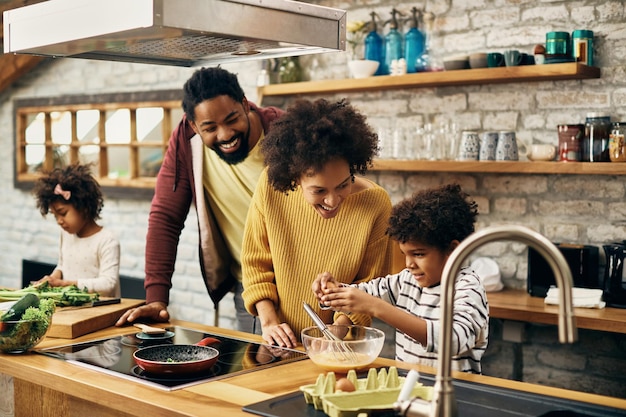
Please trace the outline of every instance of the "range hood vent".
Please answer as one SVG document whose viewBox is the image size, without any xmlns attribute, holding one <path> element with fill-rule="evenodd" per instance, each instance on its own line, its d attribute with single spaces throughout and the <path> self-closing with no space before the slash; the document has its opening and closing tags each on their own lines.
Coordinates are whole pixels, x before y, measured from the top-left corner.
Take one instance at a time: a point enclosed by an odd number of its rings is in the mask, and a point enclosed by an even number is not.
<svg viewBox="0 0 626 417">
<path fill-rule="evenodd" d="M 170 65 L 191 67 L 255 59 L 265 59 L 345 50 L 346 11 L 288 0 L 50 0 L 4 12 L 4 53 L 12 53 Z"/>
</svg>

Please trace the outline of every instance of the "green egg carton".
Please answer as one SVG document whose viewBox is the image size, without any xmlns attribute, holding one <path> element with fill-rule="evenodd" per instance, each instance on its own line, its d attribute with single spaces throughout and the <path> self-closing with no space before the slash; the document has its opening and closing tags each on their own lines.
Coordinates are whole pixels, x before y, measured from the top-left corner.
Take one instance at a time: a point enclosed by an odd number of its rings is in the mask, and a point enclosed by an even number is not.
<svg viewBox="0 0 626 417">
<path fill-rule="evenodd" d="M 391 409 L 401 390 L 405 378 L 398 376 L 397 368 L 392 366 L 388 368 L 382 368 L 378 371 L 374 368 L 370 368 L 366 378 L 357 378 L 356 372 L 352 370 L 348 372 L 346 378 L 352 382 L 356 390 L 352 392 L 335 391 L 335 386 L 337 378 L 333 372 L 319 375 L 315 384 L 307 385 L 300 387 L 304 395 L 306 403 L 314 405 L 315 409 L 322 410 L 331 417 L 355 417 L 360 413 L 377 410 Z M 410 396 L 431 400 L 432 387 L 426 387 L 417 382 Z"/>
</svg>

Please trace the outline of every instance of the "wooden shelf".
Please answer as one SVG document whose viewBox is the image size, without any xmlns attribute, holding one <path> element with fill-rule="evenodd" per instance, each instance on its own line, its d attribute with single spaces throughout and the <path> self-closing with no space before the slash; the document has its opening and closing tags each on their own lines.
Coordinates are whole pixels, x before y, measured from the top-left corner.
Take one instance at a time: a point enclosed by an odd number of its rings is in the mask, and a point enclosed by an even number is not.
<svg viewBox="0 0 626 417">
<path fill-rule="evenodd" d="M 423 172 L 450 172 L 473 173 L 499 173 L 522 174 L 570 174 L 593 175 L 626 175 L 626 163 L 617 163 L 561 162 L 555 161 L 549 162 L 539 161 L 535 162 L 527 161 L 443 161 L 412 160 L 375 160 L 371 171 L 400 171 Z"/>
<path fill-rule="evenodd" d="M 444 87 L 451 86 L 526 82 L 533 82 L 600 78 L 600 69 L 596 67 L 591 67 L 578 63 L 566 63 L 562 64 L 551 64 L 509 67 L 488 68 L 408 74 L 399 76 L 377 76 L 360 79 L 326 80 L 269 85 L 258 88 L 258 94 L 259 98 L 270 96 L 347 92 L 369 91 L 408 88 Z"/>
<path fill-rule="evenodd" d="M 600 68 L 591 67 L 578 63 L 566 63 L 523 66 L 475 69 L 409 74 L 398 76 L 377 76 L 360 79 L 326 80 L 279 84 L 263 86 L 258 89 L 259 103 L 263 97 L 347 92 L 360 92 L 397 89 L 438 87 L 528 82 L 540 82 L 564 80 L 578 80 L 600 78 Z M 626 164 L 611 163 L 511 162 L 486 162 L 399 160 L 376 160 L 372 170 L 377 171 L 446 172 L 481 173 L 540 174 L 626 175 Z"/>
</svg>

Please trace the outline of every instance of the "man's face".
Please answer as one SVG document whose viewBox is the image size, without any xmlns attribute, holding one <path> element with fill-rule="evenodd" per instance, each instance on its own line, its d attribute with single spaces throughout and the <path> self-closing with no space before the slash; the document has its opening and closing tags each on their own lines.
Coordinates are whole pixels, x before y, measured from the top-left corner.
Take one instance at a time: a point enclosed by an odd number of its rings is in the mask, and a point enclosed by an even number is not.
<svg viewBox="0 0 626 417">
<path fill-rule="evenodd" d="M 190 123 L 194 131 L 199 134 L 204 144 L 216 152 L 221 159 L 230 164 L 235 164 L 241 162 L 247 157 L 249 150 L 250 121 L 248 116 L 249 106 L 245 97 L 242 103 L 237 102 L 228 96 L 223 95 L 199 103 L 194 109 L 195 121 Z"/>
</svg>

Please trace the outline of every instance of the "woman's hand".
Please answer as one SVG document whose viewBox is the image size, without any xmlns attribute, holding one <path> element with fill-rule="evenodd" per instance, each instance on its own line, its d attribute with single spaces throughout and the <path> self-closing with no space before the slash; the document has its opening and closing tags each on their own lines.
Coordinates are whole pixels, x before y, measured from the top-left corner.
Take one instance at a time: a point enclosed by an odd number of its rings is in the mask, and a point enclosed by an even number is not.
<svg viewBox="0 0 626 417">
<path fill-rule="evenodd" d="M 297 344 L 297 339 L 293 331 L 287 323 L 281 323 L 279 324 L 262 326 L 262 336 L 265 342 L 269 345 L 290 348 L 295 348 Z"/>
<path fill-rule="evenodd" d="M 328 272 L 323 272 L 316 277 L 312 284 L 312 290 L 317 298 L 321 306 L 323 306 L 322 299 L 323 296 L 339 286 L 335 278 Z"/>
</svg>

